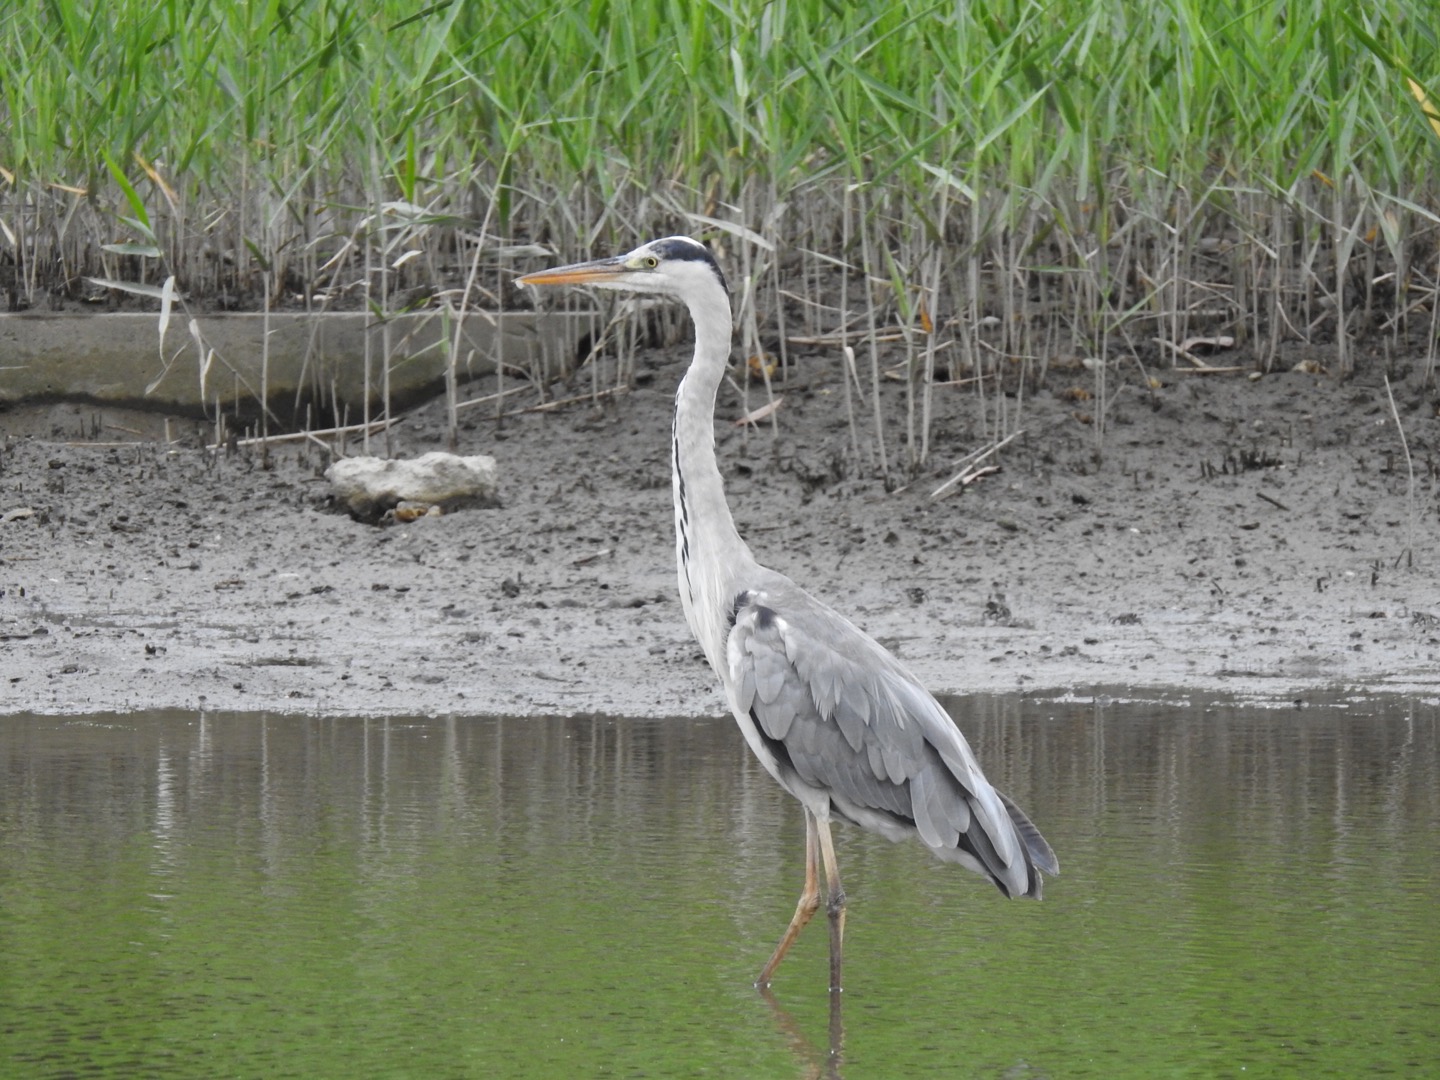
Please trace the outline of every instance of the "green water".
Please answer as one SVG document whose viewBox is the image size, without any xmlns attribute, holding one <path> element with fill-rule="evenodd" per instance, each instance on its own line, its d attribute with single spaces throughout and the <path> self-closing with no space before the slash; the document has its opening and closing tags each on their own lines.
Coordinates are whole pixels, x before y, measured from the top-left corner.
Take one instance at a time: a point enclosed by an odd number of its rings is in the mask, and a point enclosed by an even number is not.
<svg viewBox="0 0 1440 1080">
<path fill-rule="evenodd" d="M 771 1002 L 749 985 L 792 912 L 802 878 L 803 826 L 798 810 L 751 761 L 730 721 L 530 720 L 344 720 L 181 714 L 0 720 L 0 1077 L 883 1077 L 1356 1076 L 1440 1074 L 1440 708 L 1404 701 L 1282 709 L 1048 702 L 980 697 L 952 703 L 990 774 L 1031 812 L 1063 863 L 1041 903 L 1009 902 L 975 876 L 849 828 L 836 833 L 850 903 L 842 1008 L 831 1015 L 823 922 L 810 928 L 779 972 Z"/>
</svg>

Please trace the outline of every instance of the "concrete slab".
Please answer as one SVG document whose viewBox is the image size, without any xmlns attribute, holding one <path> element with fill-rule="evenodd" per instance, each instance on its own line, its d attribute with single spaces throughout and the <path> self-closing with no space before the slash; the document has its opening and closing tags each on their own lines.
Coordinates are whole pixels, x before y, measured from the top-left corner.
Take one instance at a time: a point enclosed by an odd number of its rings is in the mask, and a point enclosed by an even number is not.
<svg viewBox="0 0 1440 1080">
<path fill-rule="evenodd" d="M 382 324 L 366 313 L 325 313 L 224 314 L 171 318 L 162 342 L 157 314 L 60 315 L 43 313 L 0 314 L 0 405 L 68 402 L 131 408 L 197 418 L 214 417 L 216 408 L 245 420 L 258 417 L 261 392 L 281 423 L 302 421 L 306 405 L 316 406 L 314 416 L 328 418 L 341 412 L 357 418 L 368 393 L 372 415 L 380 406 L 388 354 L 391 406 L 397 411 L 443 392 L 452 351 L 459 380 L 492 373 L 498 363 L 531 371 L 546 381 L 566 374 L 575 362 L 577 342 L 591 328 L 592 316 L 557 313 L 471 313 L 466 319 L 459 349 L 452 349 L 454 326 L 437 311 L 397 316 Z"/>
</svg>

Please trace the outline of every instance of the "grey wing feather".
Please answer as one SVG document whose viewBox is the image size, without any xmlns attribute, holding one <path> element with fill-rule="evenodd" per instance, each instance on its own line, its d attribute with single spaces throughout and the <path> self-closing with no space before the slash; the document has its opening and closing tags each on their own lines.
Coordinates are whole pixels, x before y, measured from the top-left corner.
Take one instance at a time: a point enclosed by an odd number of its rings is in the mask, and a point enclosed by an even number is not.
<svg viewBox="0 0 1440 1080">
<path fill-rule="evenodd" d="M 1040 871 L 1059 872 L 1054 854 L 1024 813 L 988 783 L 959 729 L 934 699 L 887 651 L 840 616 L 777 574 L 777 580 L 738 596 L 726 649 L 732 702 L 742 725 L 749 719 L 775 760 L 772 772 L 798 795 L 824 793 L 835 813 L 896 839 L 913 831 L 933 853 L 990 877 L 1007 895 L 1040 895 Z"/>
</svg>

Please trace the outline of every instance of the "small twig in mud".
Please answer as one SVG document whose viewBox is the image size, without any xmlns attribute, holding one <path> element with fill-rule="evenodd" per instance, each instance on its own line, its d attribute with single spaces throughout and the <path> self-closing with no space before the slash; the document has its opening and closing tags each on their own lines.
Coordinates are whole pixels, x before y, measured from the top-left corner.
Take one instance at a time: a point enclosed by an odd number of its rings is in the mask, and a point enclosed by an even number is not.
<svg viewBox="0 0 1440 1080">
<path fill-rule="evenodd" d="M 997 371 L 992 371 L 973 376 L 943 381 L 937 381 L 931 384 L 936 388 L 943 387 L 955 387 L 973 384 L 988 378 L 998 378 L 1001 373 Z"/>
<path fill-rule="evenodd" d="M 962 487 L 967 487 L 984 477 L 1001 471 L 1001 467 L 997 465 L 973 467 L 957 478 Z"/>
<path fill-rule="evenodd" d="M 123 441 L 109 441 L 69 440 L 57 442 L 38 440 L 33 445 L 52 446 L 83 447 L 88 449 L 133 447 L 147 444 L 147 440 L 143 438 Z M 169 447 L 179 440 L 164 440 L 154 445 Z"/>
<path fill-rule="evenodd" d="M 1238 374 L 1248 372 L 1249 368 L 1243 366 L 1213 367 L 1202 366 L 1197 368 L 1174 368 L 1174 375 L 1209 375 Z"/>
<path fill-rule="evenodd" d="M 787 344 L 792 345 L 823 347 L 842 345 L 847 341 L 862 335 L 863 331 L 847 334 L 843 332 L 813 336 L 791 336 L 785 339 Z M 906 341 L 906 336 L 903 331 L 878 330 L 872 339 L 878 343 L 893 343 Z"/>
<path fill-rule="evenodd" d="M 273 443 L 312 440 L 324 446 L 319 436 L 344 436 L 364 431 L 367 435 L 377 433 L 401 422 L 403 418 L 374 420 L 368 424 L 341 426 L 326 429 L 238 439 L 233 443 L 237 447 L 244 447 L 261 444 L 266 442 Z M 223 444 L 211 444 L 207 449 L 213 450 L 220 449 Z"/>
<path fill-rule="evenodd" d="M 1177 369 L 1181 372 L 1203 374 L 1236 373 L 1247 370 L 1241 366 L 1214 367 L 1192 353 L 1189 347 L 1199 344 L 1210 344 L 1228 339 L 1190 339 L 1179 345 L 1157 336 L 1153 341 L 1194 365 L 1193 369 Z"/>
<path fill-rule="evenodd" d="M 508 412 L 502 415 L 509 416 L 529 413 L 550 411 L 574 404 L 582 403 L 602 398 L 628 393 L 630 387 L 622 386 L 617 386 L 612 388 L 562 399 L 558 399 Z"/>
<path fill-rule="evenodd" d="M 533 388 L 528 385 L 524 385 L 494 393 L 481 397 L 458 402 L 454 406 L 455 412 L 482 404 L 493 402 Z"/>
<path fill-rule="evenodd" d="M 748 424 L 756 425 L 776 412 L 786 399 L 782 396 L 776 398 L 768 404 L 761 406 L 745 415 L 738 418 L 732 422 L 735 427 L 742 427 Z"/>
<path fill-rule="evenodd" d="M 976 470 L 978 463 L 996 452 L 1024 433 L 1025 429 L 1020 429 L 982 451 L 963 459 L 963 465 L 955 475 L 931 492 L 930 498 L 937 498 L 956 484 L 967 486 L 982 476 L 998 471 L 998 467 L 992 466 Z"/>
<path fill-rule="evenodd" d="M 338 454 L 339 457 L 345 457 L 343 446 L 338 448 L 330 444 L 328 444 L 313 432 L 306 431 L 300 434 L 303 439 L 313 443 L 327 453 L 333 455 Z M 362 446 L 362 455 L 366 448 Z"/>
<path fill-rule="evenodd" d="M 1290 508 L 1276 499 L 1262 492 L 1256 492 L 1257 496 L 1268 503 L 1283 511 L 1290 512 Z"/>
</svg>

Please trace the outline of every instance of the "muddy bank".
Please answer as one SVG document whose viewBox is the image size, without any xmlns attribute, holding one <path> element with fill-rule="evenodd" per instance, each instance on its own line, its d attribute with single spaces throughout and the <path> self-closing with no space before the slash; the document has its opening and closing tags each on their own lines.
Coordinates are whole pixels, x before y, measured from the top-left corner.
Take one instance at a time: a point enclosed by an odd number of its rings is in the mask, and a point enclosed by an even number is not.
<svg viewBox="0 0 1440 1080">
<path fill-rule="evenodd" d="M 801 356 L 779 415 L 780 435 L 716 426 L 739 528 L 759 554 L 852 616 L 940 691 L 1146 692 L 1158 688 L 1300 697 L 1324 687 L 1440 693 L 1440 599 L 1436 556 L 1439 423 L 1434 392 L 1400 366 L 1395 397 L 1415 468 L 1413 493 L 1398 429 L 1378 374 L 1347 383 L 1294 372 L 1260 379 L 1164 375 L 1159 388 L 1116 384 L 1103 443 L 1086 419 L 1085 372 L 1052 371 L 1049 384 L 1024 401 L 951 390 L 938 393 L 934 467 L 897 492 L 857 468 L 832 358 Z M 673 387 L 688 350 L 679 347 L 642 356 L 635 391 L 596 407 L 468 421 L 458 450 L 497 458 L 504 506 L 376 529 L 330 509 L 316 446 L 220 453 L 147 441 L 115 446 L 136 423 L 116 414 L 0 414 L 0 711 L 83 712 L 161 706 L 362 715 L 459 713 L 689 715 L 724 711 L 712 676 L 688 634 L 675 593 L 667 448 Z M 930 498 L 952 461 L 986 443 L 1001 407 L 1026 429 L 997 459 L 1002 468 L 949 499 Z M 412 413 L 395 434 L 405 454 L 445 448 L 439 407 Z M 746 406 L 726 389 L 720 416 L 739 416 Z M 903 418 L 902 389 L 885 406 Z M 861 420 L 862 458 L 875 451 Z"/>
</svg>

